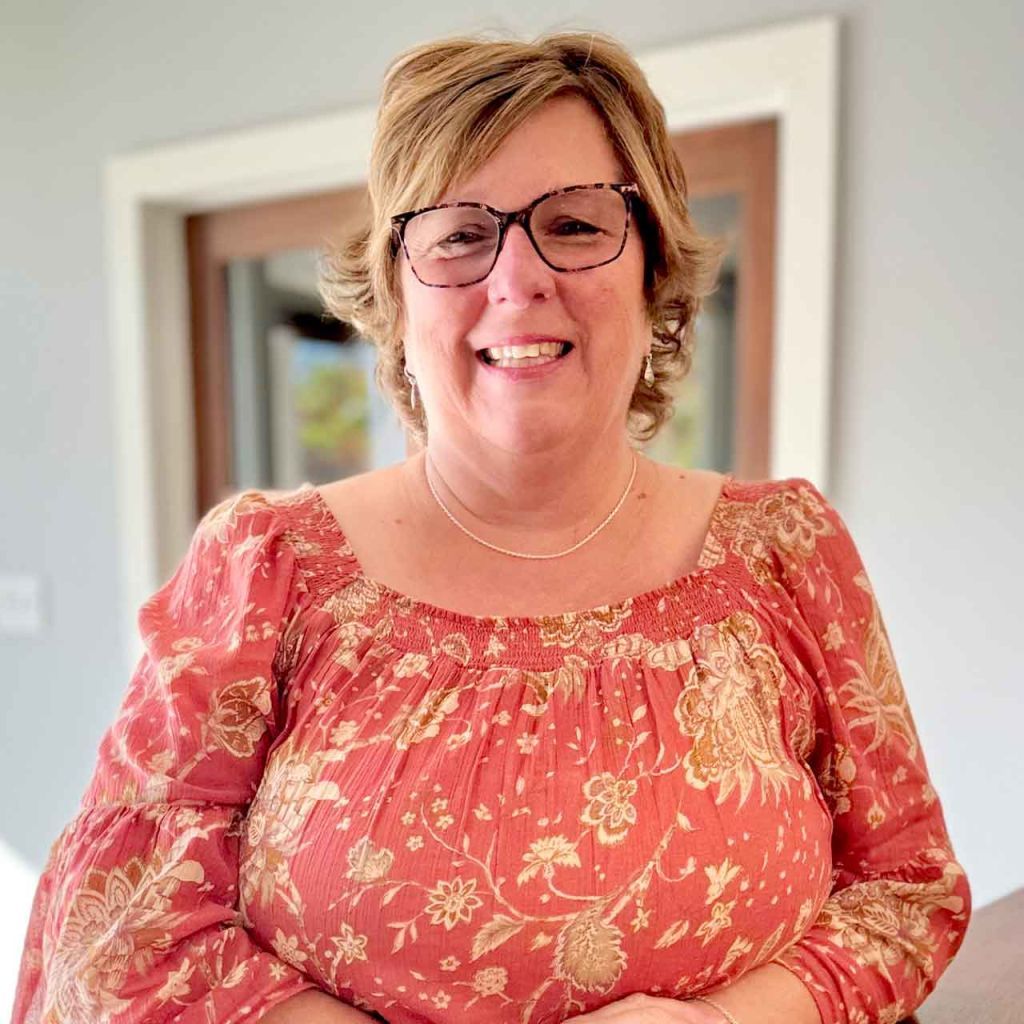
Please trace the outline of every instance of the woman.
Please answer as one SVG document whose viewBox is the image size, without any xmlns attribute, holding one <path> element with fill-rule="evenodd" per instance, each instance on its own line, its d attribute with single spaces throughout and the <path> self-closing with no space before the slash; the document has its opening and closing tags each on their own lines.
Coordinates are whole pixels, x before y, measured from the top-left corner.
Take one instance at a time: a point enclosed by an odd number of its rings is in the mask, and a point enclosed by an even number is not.
<svg viewBox="0 0 1024 1024">
<path fill-rule="evenodd" d="M 689 369 L 692 323 L 713 280 L 716 250 L 693 230 L 661 109 L 629 55 L 604 37 L 561 34 L 530 44 L 457 40 L 417 48 L 394 63 L 385 84 L 370 176 L 372 223 L 334 261 L 324 288 L 330 308 L 378 340 L 381 378 L 424 448 L 401 465 L 319 488 L 239 494 L 205 516 L 177 573 L 139 613 L 147 645 L 78 816 L 56 844 L 36 898 L 14 1020 L 408 1022 L 896 1022 L 923 999 L 961 942 L 970 909 L 967 882 L 953 855 L 869 581 L 842 519 L 806 479 L 752 482 L 655 464 L 634 450 L 670 413 L 669 384 Z"/>
</svg>

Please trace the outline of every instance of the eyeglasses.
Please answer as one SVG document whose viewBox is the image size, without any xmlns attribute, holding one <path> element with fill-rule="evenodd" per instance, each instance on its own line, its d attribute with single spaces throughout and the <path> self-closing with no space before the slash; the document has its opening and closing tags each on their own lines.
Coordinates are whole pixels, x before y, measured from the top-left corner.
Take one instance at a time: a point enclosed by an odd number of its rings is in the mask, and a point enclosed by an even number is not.
<svg viewBox="0 0 1024 1024">
<path fill-rule="evenodd" d="M 557 272 L 577 272 L 601 266 L 616 260 L 625 248 L 632 204 L 640 192 L 634 183 L 601 183 L 569 186 L 543 194 L 519 211 L 505 212 L 481 203 L 454 202 L 403 213 L 391 218 L 396 253 L 400 245 L 417 280 L 430 287 L 462 287 L 485 280 L 493 268 L 512 224 L 519 223 L 543 262 Z"/>
</svg>

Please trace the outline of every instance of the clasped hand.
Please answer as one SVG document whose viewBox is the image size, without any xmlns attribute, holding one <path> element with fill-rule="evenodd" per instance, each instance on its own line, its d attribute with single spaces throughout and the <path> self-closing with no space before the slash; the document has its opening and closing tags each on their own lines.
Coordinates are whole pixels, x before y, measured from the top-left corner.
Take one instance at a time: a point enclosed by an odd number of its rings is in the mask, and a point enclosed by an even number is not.
<svg viewBox="0 0 1024 1024">
<path fill-rule="evenodd" d="M 652 996 L 644 993 L 634 993 L 594 1011 L 566 1019 L 562 1024 L 723 1024 L 724 1017 L 708 1004 Z"/>
</svg>

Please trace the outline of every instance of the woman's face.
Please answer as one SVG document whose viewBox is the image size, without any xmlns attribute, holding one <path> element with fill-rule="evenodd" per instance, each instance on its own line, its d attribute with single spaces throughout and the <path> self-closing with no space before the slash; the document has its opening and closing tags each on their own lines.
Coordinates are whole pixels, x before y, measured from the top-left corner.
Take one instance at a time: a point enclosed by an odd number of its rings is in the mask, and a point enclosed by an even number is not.
<svg viewBox="0 0 1024 1024">
<path fill-rule="evenodd" d="M 627 410 L 651 337 L 643 291 L 643 248 L 635 223 L 631 223 L 625 248 L 613 263 L 574 273 L 557 272 L 542 261 L 519 224 L 511 226 L 492 272 L 483 281 L 463 287 L 441 288 L 425 286 L 415 278 L 403 253 L 400 259 L 406 362 L 415 376 L 426 415 L 429 439 L 465 447 L 493 447 L 512 453 L 539 452 L 559 446 L 580 446 L 625 436 Z M 571 185 L 622 181 L 622 171 L 600 118 L 582 97 L 560 97 L 549 101 L 511 133 L 491 159 L 473 174 L 453 184 L 441 201 L 479 201 L 501 210 L 518 210 L 548 191 Z M 480 354 L 483 349 L 545 340 L 572 342 L 571 350 L 555 362 L 526 375 L 488 364 Z"/>
</svg>

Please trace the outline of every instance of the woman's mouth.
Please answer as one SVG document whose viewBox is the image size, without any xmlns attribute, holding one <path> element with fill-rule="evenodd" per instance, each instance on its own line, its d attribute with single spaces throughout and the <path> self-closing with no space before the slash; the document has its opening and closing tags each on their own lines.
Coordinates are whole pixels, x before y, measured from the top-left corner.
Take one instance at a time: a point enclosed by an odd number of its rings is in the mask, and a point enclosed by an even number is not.
<svg viewBox="0 0 1024 1024">
<path fill-rule="evenodd" d="M 556 361 L 569 353 L 573 347 L 569 341 L 545 341 L 492 347 L 479 350 L 476 355 L 487 365 L 499 368 L 515 368 L 535 366 Z"/>
</svg>

